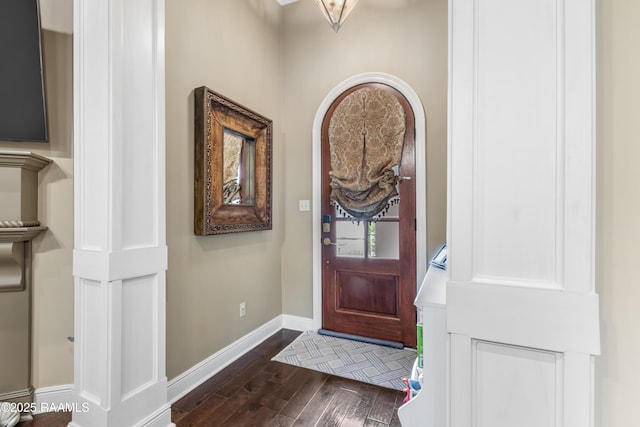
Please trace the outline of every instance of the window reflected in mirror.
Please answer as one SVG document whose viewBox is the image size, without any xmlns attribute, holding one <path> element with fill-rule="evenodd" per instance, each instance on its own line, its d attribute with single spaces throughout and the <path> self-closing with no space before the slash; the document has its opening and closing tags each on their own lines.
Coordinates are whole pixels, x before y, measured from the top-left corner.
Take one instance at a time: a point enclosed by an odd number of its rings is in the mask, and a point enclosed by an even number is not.
<svg viewBox="0 0 640 427">
<path fill-rule="evenodd" d="M 223 204 L 232 205 L 241 205 L 250 206 L 254 204 L 255 190 L 255 140 L 232 130 L 225 128 L 224 133 L 223 164 L 224 162 L 223 179 Z"/>
</svg>

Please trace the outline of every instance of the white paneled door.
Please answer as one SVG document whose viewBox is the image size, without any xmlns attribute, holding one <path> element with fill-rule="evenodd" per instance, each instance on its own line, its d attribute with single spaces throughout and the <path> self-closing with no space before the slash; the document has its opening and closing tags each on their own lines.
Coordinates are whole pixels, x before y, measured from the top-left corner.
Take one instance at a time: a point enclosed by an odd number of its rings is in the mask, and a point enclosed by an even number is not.
<svg viewBox="0 0 640 427">
<path fill-rule="evenodd" d="M 594 291 L 594 90 L 595 84 L 594 5 L 592 0 L 450 0 L 449 167 L 448 245 L 450 280 L 447 287 L 447 328 L 450 335 L 449 426 L 454 427 L 584 427 L 593 425 L 593 359 L 599 352 L 598 298 Z"/>
</svg>

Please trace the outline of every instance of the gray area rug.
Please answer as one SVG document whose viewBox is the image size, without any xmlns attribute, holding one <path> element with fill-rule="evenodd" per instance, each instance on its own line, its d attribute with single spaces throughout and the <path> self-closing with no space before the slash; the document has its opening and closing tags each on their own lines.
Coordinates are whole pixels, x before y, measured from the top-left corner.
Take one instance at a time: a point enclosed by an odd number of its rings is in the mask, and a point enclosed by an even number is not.
<svg viewBox="0 0 640 427">
<path fill-rule="evenodd" d="M 401 379 L 409 376 L 416 357 L 416 351 L 411 349 L 399 349 L 339 338 L 321 335 L 311 331 L 306 331 L 271 360 L 310 369 L 385 387 L 402 391 L 406 386 Z"/>
</svg>

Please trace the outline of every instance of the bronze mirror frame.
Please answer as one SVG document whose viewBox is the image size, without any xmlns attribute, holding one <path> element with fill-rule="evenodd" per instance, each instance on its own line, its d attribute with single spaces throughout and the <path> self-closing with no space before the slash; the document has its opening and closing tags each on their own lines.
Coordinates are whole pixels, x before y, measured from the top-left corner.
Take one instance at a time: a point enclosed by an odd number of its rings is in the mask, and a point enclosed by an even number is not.
<svg viewBox="0 0 640 427">
<path fill-rule="evenodd" d="M 272 229 L 272 120 L 265 117 L 203 86 L 194 89 L 195 111 L 195 130 L 194 134 L 195 146 L 194 199 L 194 234 L 199 235 L 211 235 Z M 255 142 L 254 199 L 252 204 L 223 204 L 223 154 L 225 129 L 250 139 Z"/>
</svg>

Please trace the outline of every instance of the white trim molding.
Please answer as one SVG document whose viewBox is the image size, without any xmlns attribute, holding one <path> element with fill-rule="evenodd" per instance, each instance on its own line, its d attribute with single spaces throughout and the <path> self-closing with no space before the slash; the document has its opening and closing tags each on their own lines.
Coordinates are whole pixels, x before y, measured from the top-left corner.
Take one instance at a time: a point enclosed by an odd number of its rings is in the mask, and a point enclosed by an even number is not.
<svg viewBox="0 0 640 427">
<path fill-rule="evenodd" d="M 38 414 L 50 412 L 58 412 L 65 411 L 73 413 L 80 412 L 86 412 L 90 409 L 86 403 L 81 403 L 74 397 L 74 384 L 66 384 L 57 386 L 47 387 L 36 389 L 34 393 L 34 414 Z M 136 426 L 143 427 L 159 427 L 166 426 L 166 418 L 171 416 L 169 404 L 163 406 L 136 424 Z"/>
<path fill-rule="evenodd" d="M 426 272 L 427 256 L 427 222 L 426 199 L 426 119 L 424 109 L 420 99 L 417 94 L 406 82 L 392 75 L 379 72 L 373 72 L 354 75 L 339 84 L 328 93 L 320 105 L 315 116 L 312 131 L 312 151 L 313 161 L 312 175 L 313 189 L 312 193 L 313 219 L 312 229 L 313 237 L 312 241 L 313 253 L 313 329 L 322 328 L 322 298 L 321 233 L 321 128 L 323 119 L 332 102 L 344 91 L 359 84 L 368 83 L 380 83 L 385 84 L 399 91 L 409 102 L 415 117 L 415 131 L 416 203 L 416 287 L 420 284 Z"/>
<path fill-rule="evenodd" d="M 308 329 L 312 323 L 311 319 L 288 315 L 280 315 L 225 347 L 168 382 L 168 402 L 173 403 L 190 392 L 198 386 L 247 353 L 271 336 L 283 328 L 303 331 Z"/>
<path fill-rule="evenodd" d="M 66 384 L 62 385 L 39 388 L 34 391 L 34 403 L 35 409 L 34 414 L 49 412 L 55 412 L 63 408 L 69 409 L 70 407 L 73 410 L 76 401 L 73 392 L 74 388 L 73 384 Z"/>
<path fill-rule="evenodd" d="M 289 329 L 299 331 L 305 331 L 312 328 L 312 319 L 292 315 L 282 314 L 252 331 L 171 380 L 168 384 L 168 401 L 172 404 L 236 360 L 244 355 L 281 329 Z M 35 413 L 53 412 L 65 408 L 72 411 L 83 410 L 75 398 L 73 383 L 36 389 L 34 393 Z M 156 414 L 151 414 L 144 425 L 151 426 Z M 160 412 L 165 411 L 162 407 Z"/>
<path fill-rule="evenodd" d="M 217 373 L 242 356 L 279 330 L 281 330 L 282 320 L 280 315 L 260 327 L 230 344 L 168 382 L 168 399 L 171 404 L 190 392 L 198 386 Z"/>
<path fill-rule="evenodd" d="M 282 317 L 283 317 L 282 326 L 284 328 L 303 332 L 309 330 L 313 330 L 313 319 L 291 315 L 283 314 Z"/>
</svg>

